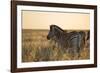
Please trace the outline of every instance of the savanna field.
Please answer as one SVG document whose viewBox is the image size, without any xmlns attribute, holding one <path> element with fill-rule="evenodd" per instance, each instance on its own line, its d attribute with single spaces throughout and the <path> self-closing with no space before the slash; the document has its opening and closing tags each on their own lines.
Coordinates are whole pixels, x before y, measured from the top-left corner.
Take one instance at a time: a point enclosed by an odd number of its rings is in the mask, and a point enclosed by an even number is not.
<svg viewBox="0 0 100 73">
<path fill-rule="evenodd" d="M 22 62 L 31 62 L 46 61 L 54 61 L 69 60 L 78 60 L 89 59 L 90 57 L 90 48 L 85 46 L 84 45 L 84 49 L 82 49 L 80 53 L 80 57 L 78 59 L 75 55 L 74 58 L 73 58 L 71 54 L 63 52 L 65 51 L 63 50 L 62 49 L 57 47 L 55 43 L 55 42 L 48 40 L 47 41 L 47 36 L 49 31 L 47 30 L 35 30 L 27 29 L 23 29 L 22 34 Z M 88 30 L 84 31 L 87 32 L 87 31 Z M 87 45 L 87 44 L 88 43 L 84 44 Z"/>
</svg>

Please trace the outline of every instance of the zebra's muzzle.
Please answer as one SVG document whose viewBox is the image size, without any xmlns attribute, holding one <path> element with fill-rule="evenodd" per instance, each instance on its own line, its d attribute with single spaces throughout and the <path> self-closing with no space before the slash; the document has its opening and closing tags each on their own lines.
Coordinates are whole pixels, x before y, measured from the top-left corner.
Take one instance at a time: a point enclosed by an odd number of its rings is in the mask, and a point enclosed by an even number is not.
<svg viewBox="0 0 100 73">
<path fill-rule="evenodd" d="M 50 40 L 50 38 L 51 37 L 47 36 L 47 39 Z"/>
</svg>

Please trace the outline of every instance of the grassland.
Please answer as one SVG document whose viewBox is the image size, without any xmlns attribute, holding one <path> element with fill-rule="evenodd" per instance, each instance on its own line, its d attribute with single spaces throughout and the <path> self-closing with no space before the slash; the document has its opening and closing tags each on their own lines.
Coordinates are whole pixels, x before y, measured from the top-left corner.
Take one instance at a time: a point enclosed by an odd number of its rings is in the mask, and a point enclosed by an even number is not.
<svg viewBox="0 0 100 73">
<path fill-rule="evenodd" d="M 31 62 L 46 61 L 51 61 L 66 60 L 71 60 L 75 59 L 73 60 L 82 59 L 80 60 L 85 59 L 89 59 L 90 55 L 89 56 L 90 52 L 88 47 L 87 49 L 86 46 L 80 53 L 80 58 L 77 58 L 75 55 L 74 59 L 71 54 L 65 53 L 64 52 L 62 49 L 56 47 L 54 42 L 47 40 L 47 37 L 46 39 L 48 32 L 47 30 L 35 30 L 23 29 L 22 34 L 22 62 Z"/>
</svg>

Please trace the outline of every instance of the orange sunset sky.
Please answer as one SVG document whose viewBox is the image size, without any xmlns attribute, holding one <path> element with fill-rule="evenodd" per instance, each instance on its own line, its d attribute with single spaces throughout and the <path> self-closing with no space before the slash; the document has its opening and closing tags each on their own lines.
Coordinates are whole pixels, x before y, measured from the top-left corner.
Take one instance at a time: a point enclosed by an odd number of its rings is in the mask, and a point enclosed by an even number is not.
<svg viewBox="0 0 100 73">
<path fill-rule="evenodd" d="M 63 13 L 57 12 L 40 12 L 36 11 L 38 12 L 34 11 L 22 11 L 22 28 L 25 29 L 47 29 L 51 28 L 49 27 L 52 23 L 53 24 L 60 26 L 62 29 L 69 30 L 67 29 L 72 30 L 72 29 L 75 30 L 89 30 L 90 28 L 90 14 L 80 13 L 65 13 L 61 12 Z"/>
</svg>

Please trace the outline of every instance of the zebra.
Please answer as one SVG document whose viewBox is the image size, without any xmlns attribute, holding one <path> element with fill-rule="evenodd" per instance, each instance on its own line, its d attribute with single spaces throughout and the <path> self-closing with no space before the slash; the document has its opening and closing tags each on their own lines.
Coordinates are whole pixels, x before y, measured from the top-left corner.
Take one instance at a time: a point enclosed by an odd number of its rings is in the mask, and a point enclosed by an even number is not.
<svg viewBox="0 0 100 73">
<path fill-rule="evenodd" d="M 76 31 L 68 32 L 65 31 L 56 25 L 50 25 L 50 30 L 47 36 L 48 41 L 49 40 L 52 40 L 56 42 L 61 49 L 64 50 L 68 51 L 68 53 L 73 54 L 74 57 L 75 53 L 76 55 L 77 53 L 79 58 L 80 54 L 79 54 L 82 48 L 83 49 L 84 48 L 85 40 L 85 33 L 83 31 L 77 32 Z"/>
</svg>

